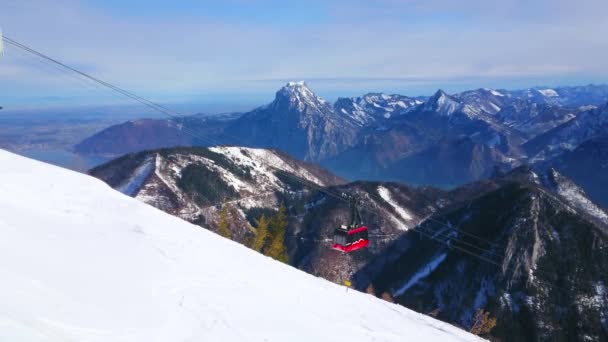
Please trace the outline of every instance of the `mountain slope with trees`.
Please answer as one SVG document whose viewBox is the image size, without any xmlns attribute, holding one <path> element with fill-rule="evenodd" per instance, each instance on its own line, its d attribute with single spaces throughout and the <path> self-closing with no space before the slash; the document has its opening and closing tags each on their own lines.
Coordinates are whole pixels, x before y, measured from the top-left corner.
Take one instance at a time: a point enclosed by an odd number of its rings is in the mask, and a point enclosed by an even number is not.
<svg viewBox="0 0 608 342">
<path fill-rule="evenodd" d="M 582 190 L 554 170 L 538 175 L 526 168 L 520 168 L 485 185 L 486 190 L 470 199 L 463 205 L 451 206 L 441 213 L 422 223 L 412 233 L 403 236 L 354 276 L 361 290 L 371 286 L 376 295 L 387 292 L 400 304 L 471 330 L 478 329 L 479 320 L 496 319 L 495 325 L 489 336 L 494 341 L 539 341 L 604 340 L 608 338 L 608 299 L 606 288 L 608 279 L 608 215 L 588 200 Z"/>
</svg>

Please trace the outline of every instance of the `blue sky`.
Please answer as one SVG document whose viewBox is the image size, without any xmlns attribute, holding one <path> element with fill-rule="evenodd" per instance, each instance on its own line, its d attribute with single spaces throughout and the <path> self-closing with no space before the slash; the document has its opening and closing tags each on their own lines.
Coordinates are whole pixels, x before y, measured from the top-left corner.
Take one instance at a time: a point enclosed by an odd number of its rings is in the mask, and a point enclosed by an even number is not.
<svg viewBox="0 0 608 342">
<path fill-rule="evenodd" d="M 499 2 L 482 0 L 327 0 L 323 1 L 231 0 L 218 1 L 104 0 L 3 0 L 0 4 L 0 25 L 6 35 L 116 84 L 159 101 L 178 103 L 222 104 L 227 109 L 241 109 L 271 100 L 276 90 L 289 80 L 306 80 L 313 90 L 330 99 L 373 91 L 399 92 L 408 95 L 430 94 L 438 88 L 455 91 L 478 87 L 515 88 L 537 85 L 556 85 L 606 83 L 608 73 L 608 2 L 604 0 L 503 0 Z M 14 105 L 74 105 L 86 103 L 112 103 L 116 98 L 7 46 L 6 54 L 0 61 L 0 101 Z"/>
</svg>

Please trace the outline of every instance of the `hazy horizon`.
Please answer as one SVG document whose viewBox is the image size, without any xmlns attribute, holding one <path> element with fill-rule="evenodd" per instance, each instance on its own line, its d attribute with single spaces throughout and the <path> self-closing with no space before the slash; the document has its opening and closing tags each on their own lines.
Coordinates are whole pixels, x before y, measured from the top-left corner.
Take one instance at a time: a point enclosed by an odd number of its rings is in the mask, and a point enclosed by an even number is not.
<svg viewBox="0 0 608 342">
<path fill-rule="evenodd" d="M 5 35 L 60 60 L 140 95 L 165 103 L 204 103 L 245 107 L 270 101 L 276 90 L 289 80 L 306 80 L 313 90 L 329 100 L 342 96 L 355 96 L 368 92 L 385 92 L 416 96 L 432 94 L 438 88 L 453 92 L 482 87 L 514 89 L 530 87 L 605 83 L 608 78 L 608 44 L 603 37 L 608 33 L 608 2 L 597 0 L 570 1 L 564 0 L 541 0 L 531 3 L 521 0 L 511 0 L 497 3 L 472 0 L 456 3 L 446 0 L 315 1 L 294 3 L 272 0 L 185 1 L 169 4 L 162 1 L 76 1 L 6 0 L 0 7 L 0 24 Z M 118 102 L 114 97 L 6 44 L 6 54 L 0 60 L 0 92 L 5 103 L 19 105 L 104 104 Z"/>
</svg>

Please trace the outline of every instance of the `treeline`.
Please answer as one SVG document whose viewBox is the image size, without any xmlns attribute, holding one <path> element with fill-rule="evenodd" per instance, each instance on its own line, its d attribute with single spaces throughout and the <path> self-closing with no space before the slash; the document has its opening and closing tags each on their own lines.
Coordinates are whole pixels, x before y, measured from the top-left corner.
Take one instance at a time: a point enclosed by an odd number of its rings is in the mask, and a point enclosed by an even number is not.
<svg viewBox="0 0 608 342">
<path fill-rule="evenodd" d="M 285 213 L 286 209 L 282 203 L 278 211 L 273 215 L 267 218 L 265 214 L 262 214 L 260 218 L 256 220 L 256 231 L 255 236 L 251 245 L 251 248 L 263 254 L 281 262 L 288 263 L 288 255 L 284 240 L 285 240 L 285 231 L 287 227 L 287 218 Z"/>
<path fill-rule="evenodd" d="M 265 255 L 285 263 L 289 263 L 287 249 L 285 245 L 285 232 L 288 225 L 285 206 L 282 203 L 277 212 L 267 217 L 265 213 L 255 220 L 255 234 L 252 239 L 245 243 L 247 246 Z M 229 205 L 224 205 L 219 214 L 218 226 L 217 233 L 223 237 L 231 239 L 229 212 Z"/>
</svg>

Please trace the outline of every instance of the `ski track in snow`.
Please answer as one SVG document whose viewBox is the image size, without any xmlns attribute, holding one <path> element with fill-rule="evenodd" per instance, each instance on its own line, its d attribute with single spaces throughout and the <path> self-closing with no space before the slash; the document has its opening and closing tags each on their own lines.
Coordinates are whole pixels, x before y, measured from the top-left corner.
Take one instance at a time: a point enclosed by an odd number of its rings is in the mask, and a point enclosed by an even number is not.
<svg viewBox="0 0 608 342">
<path fill-rule="evenodd" d="M 429 275 L 444 261 L 447 256 L 447 253 L 442 253 L 434 258 L 427 264 L 419 269 L 401 288 L 394 292 L 394 297 L 399 296 L 406 292 L 410 288 L 414 285 L 420 280 L 423 279 Z"/>
<path fill-rule="evenodd" d="M 403 220 L 408 221 L 412 220 L 412 216 L 395 201 L 393 199 L 390 193 L 390 190 L 383 186 L 379 186 L 377 190 L 380 196 L 388 203 L 393 207 L 398 214 Z M 396 218 L 391 215 L 395 223 L 403 230 L 407 230 L 410 228 L 403 223 L 397 218 Z"/>
<path fill-rule="evenodd" d="M 336 341 L 336 331 L 340 340 L 357 341 L 479 341 L 477 337 L 446 323 L 310 275 L 261 255 L 243 246 L 163 212 L 114 190 L 95 178 L 25 158 L 0 150 L 0 194 L 0 198 L 0 341 L 117 341 Z"/>
<path fill-rule="evenodd" d="M 123 184 L 118 186 L 117 190 L 126 195 L 130 196 L 134 196 L 140 189 L 142 185 L 147 178 L 151 173 L 154 168 L 154 164 L 151 157 L 144 162 L 144 163 L 134 170 L 133 175 Z"/>
</svg>

